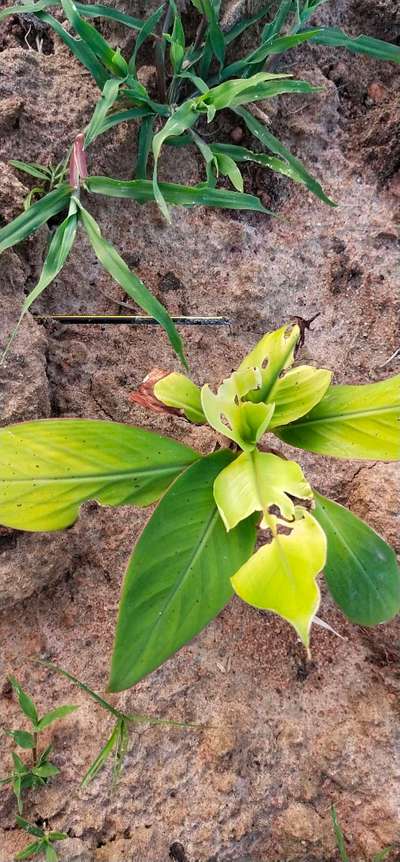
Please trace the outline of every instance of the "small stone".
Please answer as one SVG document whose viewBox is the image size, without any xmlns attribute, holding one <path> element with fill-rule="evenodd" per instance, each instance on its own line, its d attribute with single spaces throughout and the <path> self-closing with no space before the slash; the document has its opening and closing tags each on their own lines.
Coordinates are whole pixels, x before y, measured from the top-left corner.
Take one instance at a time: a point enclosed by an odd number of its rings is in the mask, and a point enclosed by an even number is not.
<svg viewBox="0 0 400 862">
<path fill-rule="evenodd" d="M 381 82 L 375 81 L 368 86 L 368 96 L 373 104 L 380 104 L 385 101 L 388 96 L 388 92 L 386 88 Z"/>
<path fill-rule="evenodd" d="M 244 132 L 242 128 L 238 126 L 231 130 L 230 136 L 233 142 L 237 143 L 241 142 L 244 136 Z"/>
</svg>

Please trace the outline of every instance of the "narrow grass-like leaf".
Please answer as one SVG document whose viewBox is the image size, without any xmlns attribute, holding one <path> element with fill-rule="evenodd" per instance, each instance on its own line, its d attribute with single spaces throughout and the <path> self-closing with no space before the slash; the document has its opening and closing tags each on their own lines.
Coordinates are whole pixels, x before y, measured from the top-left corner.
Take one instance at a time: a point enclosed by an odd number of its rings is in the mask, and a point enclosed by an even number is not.
<svg viewBox="0 0 400 862">
<path fill-rule="evenodd" d="M 37 726 L 37 730 L 40 731 L 49 726 L 56 721 L 61 719 L 71 714 L 77 710 L 79 706 L 71 705 L 65 705 L 56 708 L 45 714 L 39 721 Z"/>
<path fill-rule="evenodd" d="M 311 39 L 319 33 L 320 29 L 315 29 L 291 35 L 277 37 L 264 43 L 248 56 L 231 64 L 224 68 L 221 76 L 223 80 L 227 80 L 233 76 L 237 76 L 251 70 L 251 67 L 260 64 L 262 67 L 268 56 L 285 52 Z"/>
<path fill-rule="evenodd" d="M 337 206 L 324 192 L 320 184 L 306 169 L 300 160 L 295 157 L 271 132 L 248 111 L 244 107 L 239 108 L 235 108 L 234 112 L 243 119 L 250 132 L 268 149 L 275 154 L 280 156 L 296 171 L 298 175 L 309 190 L 325 203 L 331 206 Z"/>
<path fill-rule="evenodd" d="M 31 824 L 25 819 L 17 815 L 16 818 L 16 824 L 27 833 L 40 838 L 44 837 L 45 835 L 44 831 L 39 827 L 33 824 Z"/>
<path fill-rule="evenodd" d="M 103 88 L 110 75 L 99 60 L 89 44 L 86 43 L 83 39 L 72 36 L 55 17 L 46 12 L 38 12 L 37 16 L 51 27 L 93 77 L 100 89 Z"/>
<path fill-rule="evenodd" d="M 38 721 L 38 716 L 36 708 L 32 700 L 22 688 L 14 676 L 10 676 L 9 681 L 13 689 L 17 695 L 20 707 L 23 712 L 30 720 L 35 726 Z M 25 769 L 24 765 L 16 755 L 16 765 Z"/>
<path fill-rule="evenodd" d="M 229 30 L 224 35 L 225 45 L 228 46 L 240 36 L 244 32 L 263 18 L 267 13 L 273 4 L 272 1 L 265 6 L 262 7 L 259 11 L 249 18 L 242 18 Z"/>
<path fill-rule="evenodd" d="M 54 848 L 50 843 L 46 843 L 45 848 L 45 858 L 46 862 L 58 862 L 58 856 Z"/>
<path fill-rule="evenodd" d="M 385 622 L 393 618 L 400 611 L 400 572 L 393 549 L 371 528 L 347 509 L 315 492 L 316 507 L 313 513 L 325 532 L 328 540 L 328 551 L 325 569 L 325 578 L 332 597 L 348 619 L 360 625 L 370 626 Z"/>
<path fill-rule="evenodd" d="M 120 23 L 128 27 L 139 31 L 143 25 L 143 20 L 132 16 L 125 13 L 112 6 L 108 6 L 101 4 L 91 4 L 75 3 L 76 7 L 79 13 L 82 17 L 88 17 L 92 18 L 103 17 Z M 59 5 L 62 0 L 53 0 L 54 5 Z"/>
<path fill-rule="evenodd" d="M 120 719 L 118 718 L 111 735 L 102 749 L 87 771 L 82 780 L 81 787 L 87 787 L 90 782 L 95 778 L 98 773 L 103 767 L 111 754 L 117 742 L 119 731 Z"/>
<path fill-rule="evenodd" d="M 212 144 L 211 149 L 217 155 L 225 155 L 229 156 L 236 162 L 240 162 L 245 161 L 259 164 L 296 182 L 306 185 L 303 175 L 291 164 L 284 160 L 274 156 L 268 156 L 263 153 L 254 152 L 243 147 L 230 144 Z"/>
<path fill-rule="evenodd" d="M 80 214 L 82 222 L 95 253 L 98 259 L 104 268 L 112 277 L 142 309 L 157 320 L 164 329 L 173 348 L 184 366 L 187 367 L 187 362 L 183 350 L 182 340 L 170 316 L 164 307 L 150 292 L 138 276 L 132 272 L 117 251 L 108 241 L 104 239 L 97 223 L 90 213 L 80 205 Z"/>
<path fill-rule="evenodd" d="M 155 31 L 164 9 L 164 4 L 157 8 L 154 13 L 143 23 L 141 25 L 136 38 L 134 50 L 128 64 L 128 68 L 129 74 L 136 75 L 136 62 L 138 53 L 140 49 L 149 36 Z"/>
<path fill-rule="evenodd" d="M 158 162 L 161 150 L 163 145 L 168 138 L 178 136 L 190 129 L 199 117 L 195 100 L 188 100 L 169 118 L 161 130 L 154 136 L 152 145 L 154 161 L 153 182 L 154 197 L 164 216 L 169 223 L 170 219 L 168 208 L 158 182 Z"/>
<path fill-rule="evenodd" d="M 368 36 L 362 35 L 355 37 L 351 37 L 338 28 L 323 28 L 313 39 L 315 43 L 333 47 L 344 47 L 352 53 L 358 53 L 367 55 L 379 60 L 388 61 L 400 64 L 400 46 L 390 43 Z"/>
<path fill-rule="evenodd" d="M 106 118 L 109 111 L 118 97 L 120 88 L 122 81 L 111 77 L 104 85 L 101 97 L 97 103 L 92 117 L 85 134 L 85 146 L 86 150 L 88 147 L 104 129 Z"/>
<path fill-rule="evenodd" d="M 1 20 L 11 15 L 36 14 L 50 6 L 55 5 L 60 5 L 61 0 L 38 0 L 38 2 L 27 2 L 12 6 L 7 7 L 0 11 L 0 20 Z"/>
<path fill-rule="evenodd" d="M 0 523 L 17 529 L 52 531 L 65 528 L 76 521 L 81 503 L 94 498 L 101 504 L 110 506 L 129 505 L 145 506 L 157 500 L 175 478 L 191 464 L 202 456 L 177 441 L 140 429 L 117 423 L 92 420 L 61 419 L 23 423 L 0 429 Z M 38 715 L 32 711 L 32 721 L 37 725 Z"/>
<path fill-rule="evenodd" d="M 157 667 L 202 629 L 228 602 L 232 594 L 230 578 L 251 553 L 255 542 L 255 526 L 253 518 L 246 520 L 228 534 L 219 515 L 213 495 L 213 484 L 218 473 L 234 459 L 234 454 L 225 449 L 203 458 L 200 465 L 186 471 L 163 498 L 146 527 L 133 553 L 125 578 L 121 600 L 112 663 L 110 691 L 118 691 L 128 688 Z"/>
<path fill-rule="evenodd" d="M 147 166 L 153 138 L 155 117 L 154 115 L 148 115 L 141 122 L 138 135 L 138 150 L 135 175 L 138 180 L 145 180 L 147 176 Z"/>
<path fill-rule="evenodd" d="M 333 824 L 337 847 L 340 855 L 341 862 L 350 862 L 349 858 L 347 854 L 343 832 L 339 824 L 337 817 L 336 808 L 332 804 L 331 811 L 331 815 Z"/>
<path fill-rule="evenodd" d="M 207 206 L 219 208 L 239 210 L 249 210 L 271 215 L 275 215 L 263 206 L 260 200 L 254 195 L 221 189 L 217 189 L 201 186 L 190 187 L 171 183 L 160 183 L 159 187 L 164 199 L 171 205 L 194 206 Z M 106 177 L 92 177 L 85 179 L 85 186 L 90 192 L 115 197 L 133 199 L 140 203 L 144 203 L 155 200 L 153 185 L 151 181 L 141 180 L 121 181 Z"/>
<path fill-rule="evenodd" d="M 19 160 L 9 159 L 9 164 L 21 171 L 36 178 L 43 179 L 48 181 L 51 175 L 51 169 L 32 163 L 26 163 Z"/>
<path fill-rule="evenodd" d="M 20 316 L 16 326 L 10 336 L 0 360 L 0 365 L 4 360 L 17 333 L 19 327 L 25 315 L 28 311 L 32 304 L 53 281 L 62 269 L 72 248 L 75 239 L 78 220 L 75 200 L 72 196 L 70 203 L 69 213 L 67 217 L 57 228 L 51 240 L 49 248 L 38 283 L 32 290 L 26 298 L 23 303 Z"/>
<path fill-rule="evenodd" d="M 41 839 L 40 841 L 32 843 L 28 845 L 22 850 L 16 853 L 15 860 L 24 860 L 28 859 L 34 855 L 38 853 L 44 849 L 44 843 Z"/>
<path fill-rule="evenodd" d="M 98 135 L 102 134 L 117 125 L 121 123 L 153 116 L 153 115 L 149 107 L 138 107 L 113 113 L 105 117 L 98 133 Z"/>
<path fill-rule="evenodd" d="M 71 195 L 71 189 L 69 185 L 64 183 L 57 189 L 51 192 L 39 201 L 34 204 L 26 211 L 0 230 L 0 254 L 6 249 L 23 241 L 32 233 L 67 206 Z"/>
<path fill-rule="evenodd" d="M 73 0 L 61 0 L 63 9 L 68 19 L 83 42 L 89 46 L 106 68 L 114 74 L 120 77 L 125 78 L 128 72 L 128 66 L 126 62 L 119 52 L 114 50 L 109 44 L 101 35 L 94 26 L 85 21 L 79 14 Z"/>
</svg>

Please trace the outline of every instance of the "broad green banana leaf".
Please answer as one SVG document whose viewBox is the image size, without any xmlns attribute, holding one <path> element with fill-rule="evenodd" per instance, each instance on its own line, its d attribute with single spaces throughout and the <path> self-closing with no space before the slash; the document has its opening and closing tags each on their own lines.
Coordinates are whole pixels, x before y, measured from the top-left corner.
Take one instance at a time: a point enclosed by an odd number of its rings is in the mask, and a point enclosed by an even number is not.
<svg viewBox="0 0 400 862">
<path fill-rule="evenodd" d="M 127 505 L 146 506 L 159 498 L 178 475 L 202 456 L 183 445 L 151 432 L 117 423 L 93 420 L 53 419 L 23 423 L 0 429 L 0 524 L 17 529 L 32 531 L 51 531 L 63 529 L 75 522 L 81 503 L 93 499 L 107 506 Z"/>
<path fill-rule="evenodd" d="M 331 386 L 324 397 L 310 412 L 294 423 L 284 427 L 274 428 L 274 433 L 284 441 L 294 446 L 313 452 L 340 458 L 391 461 L 398 460 L 400 456 L 400 374 L 381 382 L 357 386 Z"/>
<path fill-rule="evenodd" d="M 121 598 L 109 687 L 112 692 L 130 687 L 161 664 L 207 625 L 227 603 L 233 594 L 230 578 L 254 550 L 256 534 L 254 519 L 249 519 L 227 534 L 213 497 L 213 484 L 217 475 L 235 456 L 227 450 L 221 450 L 206 457 L 188 469 L 171 487 L 162 499 L 146 527 L 134 551 L 126 574 Z"/>
</svg>

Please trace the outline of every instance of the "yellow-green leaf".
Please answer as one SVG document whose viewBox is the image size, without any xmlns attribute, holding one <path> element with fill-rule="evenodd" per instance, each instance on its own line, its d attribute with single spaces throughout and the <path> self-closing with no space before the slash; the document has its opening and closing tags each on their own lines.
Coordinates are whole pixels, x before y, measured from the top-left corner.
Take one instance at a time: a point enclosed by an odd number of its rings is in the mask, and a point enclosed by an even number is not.
<svg viewBox="0 0 400 862">
<path fill-rule="evenodd" d="M 207 420 L 202 409 L 201 402 L 201 392 L 200 387 L 196 386 L 189 378 L 182 374 L 178 373 L 171 373 L 157 382 L 154 386 L 154 394 L 157 399 L 167 406 L 181 410 L 190 422 L 197 424 L 205 424 Z"/>
<path fill-rule="evenodd" d="M 294 351 L 300 336 L 300 328 L 296 325 L 286 325 L 275 331 L 264 335 L 252 351 L 244 358 L 239 367 L 239 371 L 248 368 L 261 368 L 262 382 L 257 392 L 251 392 L 248 396 L 249 400 L 256 402 L 266 401 L 281 372 L 292 365 L 294 358 Z"/>
<path fill-rule="evenodd" d="M 331 382 L 332 372 L 322 369 L 317 369 L 310 366 L 299 366 L 287 371 L 282 377 L 278 378 L 269 395 L 269 401 L 275 402 L 275 410 L 270 425 L 271 429 L 282 425 L 286 425 L 303 416 L 315 406 L 323 397 Z"/>
<path fill-rule="evenodd" d="M 331 386 L 318 405 L 296 422 L 290 425 L 273 429 L 274 433 L 287 443 L 300 448 L 325 455 L 341 458 L 391 461 L 400 459 L 400 374 L 381 382 L 357 386 Z"/>
<path fill-rule="evenodd" d="M 221 516 L 228 531 L 254 512 L 269 513 L 273 506 L 272 513 L 291 522 L 295 516 L 295 507 L 291 497 L 303 500 L 311 500 L 313 496 L 312 490 L 305 478 L 300 467 L 297 463 L 285 460 L 271 453 L 266 453 L 255 450 L 249 453 L 245 452 L 219 474 L 214 485 L 214 496 Z"/>
<path fill-rule="evenodd" d="M 275 612 L 291 624 L 306 647 L 308 647 L 311 624 L 319 606 L 320 596 L 316 578 L 325 565 L 327 544 L 325 534 L 316 520 L 305 510 L 298 509 L 296 513 L 302 516 L 295 521 L 289 535 L 277 533 L 269 544 L 265 544 L 247 561 L 231 579 L 233 587 L 238 596 L 248 603 L 258 608 Z"/>
<path fill-rule="evenodd" d="M 31 531 L 63 529 L 75 522 L 82 502 L 94 499 L 104 505 L 148 505 L 159 498 L 177 476 L 200 457 L 198 453 L 175 441 L 144 430 L 117 423 L 92 420 L 61 419 L 28 422 L 0 429 L 0 525 Z"/>
<path fill-rule="evenodd" d="M 259 387 L 262 380 L 260 370 L 255 368 L 245 368 L 240 371 L 234 372 L 229 378 L 225 379 L 218 389 L 217 394 L 213 393 L 208 385 L 203 386 L 201 393 L 202 408 L 209 424 L 216 430 L 235 442 L 245 451 L 251 451 L 255 447 L 269 425 L 274 409 L 274 405 L 256 404 L 242 400 Z"/>
</svg>

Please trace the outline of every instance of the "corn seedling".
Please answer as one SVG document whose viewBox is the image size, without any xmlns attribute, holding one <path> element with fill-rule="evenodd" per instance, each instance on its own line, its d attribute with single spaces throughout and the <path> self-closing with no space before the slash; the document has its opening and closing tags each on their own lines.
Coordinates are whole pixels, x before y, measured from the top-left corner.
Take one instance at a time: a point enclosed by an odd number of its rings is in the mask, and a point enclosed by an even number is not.
<svg viewBox="0 0 400 862">
<path fill-rule="evenodd" d="M 345 838 L 341 827 L 338 821 L 337 814 L 335 806 L 332 806 L 331 810 L 331 814 L 337 847 L 341 862 L 352 862 L 347 854 Z M 373 856 L 371 862 L 383 862 L 390 854 L 393 848 L 391 846 L 385 848 Z"/>
<path fill-rule="evenodd" d="M 266 432 L 299 449 L 342 459 L 395 461 L 400 459 L 400 376 L 361 386 L 332 385 L 330 371 L 305 365 L 292 366 L 302 334 L 297 322 L 266 335 L 215 392 L 206 384 L 201 389 L 183 374 L 152 373 L 133 397 L 139 403 L 155 410 L 179 415 L 193 424 L 209 424 L 224 447 L 205 456 L 182 444 L 140 428 L 95 420 L 51 419 L 13 425 L 0 430 L 0 524 L 29 532 L 67 529 L 77 519 L 81 503 L 93 499 L 106 506 L 130 505 L 145 506 L 160 500 L 132 554 L 122 590 L 109 686 L 111 692 L 127 689 L 155 669 L 205 627 L 222 610 L 234 593 L 254 607 L 275 612 L 290 623 L 308 651 L 311 625 L 321 603 L 317 577 L 323 570 L 330 594 L 350 621 L 368 627 L 391 619 L 400 608 L 400 574 L 394 551 L 370 527 L 350 512 L 312 489 L 298 463 L 287 460 L 262 440 Z M 257 535 L 261 543 L 254 553 Z"/>
<path fill-rule="evenodd" d="M 27 751 L 31 751 L 31 763 L 28 764 L 22 760 L 16 752 L 12 751 L 13 769 L 10 775 L 0 779 L 0 785 L 10 784 L 17 799 L 18 809 L 21 815 L 23 808 L 22 793 L 24 789 L 40 787 L 50 778 L 58 774 L 60 769 L 50 762 L 49 758 L 52 748 L 50 744 L 41 753 L 39 749 L 39 734 L 53 723 L 65 717 L 75 711 L 78 707 L 69 705 L 58 707 L 40 717 L 33 702 L 14 677 L 10 677 L 10 683 L 17 696 L 22 713 L 29 720 L 31 727 L 29 732 L 23 729 L 11 730 L 6 731 L 7 735 L 12 738 L 17 746 Z"/>
<path fill-rule="evenodd" d="M 58 856 L 54 847 L 54 843 L 67 839 L 68 835 L 66 833 L 53 831 L 46 831 L 36 825 L 30 823 L 18 815 L 16 821 L 17 825 L 27 833 L 35 838 L 35 841 L 30 843 L 22 850 L 15 855 L 15 860 L 26 860 L 42 855 L 46 862 L 57 862 Z"/>
<path fill-rule="evenodd" d="M 141 204 L 155 200 L 169 222 L 169 205 L 193 206 L 200 205 L 268 213 L 258 196 L 245 193 L 241 165 L 252 162 L 301 184 L 327 205 L 334 205 L 318 181 L 250 109 L 249 105 L 285 94 L 310 96 L 317 90 L 305 81 L 294 80 L 290 74 L 271 71 L 283 54 L 306 42 L 347 48 L 351 52 L 367 54 L 378 59 L 400 63 L 400 47 L 366 36 L 350 37 L 341 30 L 310 26 L 310 19 L 324 0 L 284 0 L 263 6 L 255 15 L 242 19 L 225 32 L 220 21 L 220 0 L 191 0 L 192 14 L 186 18 L 190 29 L 193 16 L 197 16 L 197 33 L 189 39 L 176 0 L 163 3 L 144 21 L 102 4 L 81 4 L 66 0 L 40 0 L 10 7 L 0 12 L 0 20 L 8 15 L 33 14 L 52 29 L 91 74 L 102 92 L 88 126 L 75 142 L 70 160 L 69 182 L 63 182 L 0 231 L 0 252 L 22 241 L 41 226 L 63 213 L 64 217 L 52 235 L 40 279 L 23 304 L 21 319 L 40 295 L 60 273 L 72 249 L 79 224 L 84 230 L 100 263 L 142 310 L 162 324 L 173 348 L 185 366 L 182 341 L 167 311 L 102 235 L 99 226 L 81 201 L 80 189 L 89 197 L 95 195 L 132 199 Z M 87 153 L 93 141 L 119 124 L 134 122 L 138 127 L 137 158 L 132 179 L 124 180 L 88 175 Z M 189 146 L 197 147 L 205 166 L 205 181 L 193 186 L 158 181 L 159 160 L 165 146 Z M 108 43 L 88 19 L 101 17 L 119 22 L 137 33 L 134 49 L 126 59 Z M 218 140 L 215 119 L 224 110 L 244 126 L 262 152 Z M 158 92 L 154 95 L 141 83 L 139 58 L 142 47 L 149 41 L 153 46 Z M 241 35 L 252 27 L 259 42 L 250 52 L 237 59 Z M 70 32 L 50 12 L 51 7 L 62 7 Z M 222 176 L 233 188 L 216 188 Z M 34 164 L 36 174 L 46 173 L 46 168 Z"/>
<path fill-rule="evenodd" d="M 127 752 L 129 743 L 129 732 L 131 727 L 140 724 L 186 728 L 191 727 L 196 727 L 196 725 L 156 718 L 152 716 L 138 713 L 127 714 L 116 708 L 94 691 L 87 685 L 68 672 L 50 662 L 41 660 L 39 663 L 45 666 L 54 672 L 62 675 L 84 692 L 103 709 L 112 715 L 114 719 L 114 724 L 111 734 L 95 759 L 89 767 L 82 780 L 81 787 L 86 787 L 98 774 L 107 762 L 109 758 L 113 757 L 112 776 L 113 786 L 117 783 L 123 769 L 124 757 Z"/>
</svg>

